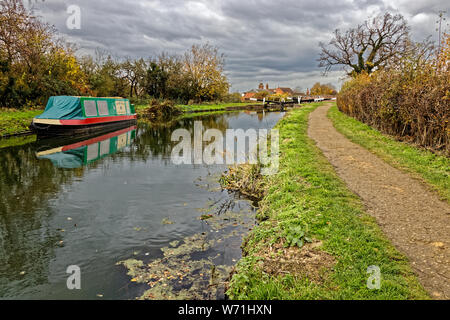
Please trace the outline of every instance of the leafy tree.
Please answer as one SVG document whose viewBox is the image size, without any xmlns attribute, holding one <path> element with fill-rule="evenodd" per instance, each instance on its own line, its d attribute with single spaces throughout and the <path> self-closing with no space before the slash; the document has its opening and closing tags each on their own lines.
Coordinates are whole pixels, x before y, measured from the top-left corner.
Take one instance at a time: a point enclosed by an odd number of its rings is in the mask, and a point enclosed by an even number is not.
<svg viewBox="0 0 450 320">
<path fill-rule="evenodd" d="M 69 49 L 65 50 L 62 48 L 53 48 L 48 54 L 43 57 L 42 81 L 38 82 L 40 87 L 38 92 L 45 93 L 45 98 L 49 95 L 90 95 L 91 92 L 87 76 L 83 71 L 74 54 L 74 52 Z"/>
<path fill-rule="evenodd" d="M 156 61 L 151 61 L 148 68 L 146 73 L 145 92 L 149 95 L 154 97 L 159 98 L 167 97 L 167 90 L 169 75 L 168 71 L 164 70 L 163 66 L 159 65 Z"/>
<path fill-rule="evenodd" d="M 318 82 L 314 84 L 310 91 L 311 95 L 336 95 L 337 93 L 336 89 L 335 88 L 332 84 L 320 84 L 320 82 Z"/>
<path fill-rule="evenodd" d="M 158 58 L 158 64 L 162 72 L 166 73 L 167 80 L 165 84 L 165 88 L 164 97 L 179 101 L 186 102 L 190 100 L 192 96 L 190 92 L 189 81 L 188 76 L 183 67 L 182 57 L 177 55 L 171 55 L 167 53 L 162 53 Z"/>
<path fill-rule="evenodd" d="M 270 92 L 263 90 L 264 91 L 260 91 L 256 93 L 254 97 L 258 99 L 263 99 L 268 97 L 272 94 Z"/>
<path fill-rule="evenodd" d="M 242 97 L 240 93 L 238 92 L 232 92 L 234 93 L 230 93 L 223 97 L 224 102 L 231 103 L 238 103 L 242 101 Z"/>
<path fill-rule="evenodd" d="M 0 106 L 9 107 L 21 107 L 25 105 L 44 104 L 49 96 L 62 93 L 73 94 L 85 94 L 89 92 L 86 78 L 81 70 L 72 48 L 61 41 L 56 40 L 54 28 L 42 22 L 23 6 L 22 0 L 2 0 L 0 4 L 0 97 Z"/>
<path fill-rule="evenodd" d="M 183 60 L 184 70 L 187 74 L 189 93 L 193 99 L 200 101 L 205 100 L 207 101 L 220 99 L 224 95 L 228 93 L 229 88 L 229 84 L 226 77 L 223 73 L 224 65 L 224 56 L 218 53 L 218 48 L 216 48 L 207 43 L 201 46 L 193 45 L 190 51 L 186 52 Z"/>
<path fill-rule="evenodd" d="M 86 56 L 80 59 L 81 67 L 83 71 L 86 75 L 93 95 L 96 96 L 108 97 L 119 96 L 126 97 L 129 93 L 129 84 L 122 71 L 121 63 L 117 62 L 109 55 L 104 52 L 98 51 L 95 61 L 91 56 Z"/>
</svg>

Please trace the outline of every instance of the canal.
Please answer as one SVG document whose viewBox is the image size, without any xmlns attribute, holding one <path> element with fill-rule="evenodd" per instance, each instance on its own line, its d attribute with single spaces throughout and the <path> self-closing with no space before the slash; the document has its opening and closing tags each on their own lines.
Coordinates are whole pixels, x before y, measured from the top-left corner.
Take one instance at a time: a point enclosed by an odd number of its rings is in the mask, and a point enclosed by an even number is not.
<svg viewBox="0 0 450 320">
<path fill-rule="evenodd" d="M 172 149 L 171 134 L 176 129 L 184 128 L 193 131 L 195 121 L 201 121 L 204 129 L 218 129 L 223 132 L 227 129 L 271 129 L 284 114 L 278 113 L 243 112 L 210 115 L 181 119 L 165 124 L 140 123 L 136 126 L 98 137 L 73 141 L 46 140 L 0 149 L 0 299 L 134 299 L 139 297 L 167 299 L 179 298 L 198 299 L 224 299 L 224 284 L 233 265 L 241 258 L 241 240 L 254 226 L 255 208 L 251 202 L 222 190 L 218 182 L 220 176 L 226 169 L 227 165 L 174 165 L 170 159 Z M 81 290 L 68 290 L 67 283 L 69 266 L 78 266 L 81 273 Z"/>
</svg>

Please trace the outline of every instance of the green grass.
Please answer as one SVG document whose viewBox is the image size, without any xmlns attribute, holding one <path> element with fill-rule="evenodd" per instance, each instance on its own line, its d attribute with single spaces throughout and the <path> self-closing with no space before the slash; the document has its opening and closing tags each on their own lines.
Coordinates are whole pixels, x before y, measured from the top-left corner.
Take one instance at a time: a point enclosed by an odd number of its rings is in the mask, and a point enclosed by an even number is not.
<svg viewBox="0 0 450 320">
<path fill-rule="evenodd" d="M 188 113 L 184 113 L 178 118 L 182 119 L 195 118 L 195 117 L 212 115 L 227 114 L 239 112 L 240 111 L 232 111 L 218 110 L 216 111 L 200 112 Z"/>
<path fill-rule="evenodd" d="M 0 137 L 6 135 L 17 134 L 29 131 L 28 127 L 31 123 L 33 118 L 38 115 L 42 113 L 42 110 L 30 110 L 22 111 L 11 109 L 0 109 Z"/>
<path fill-rule="evenodd" d="M 244 106 L 257 104 L 257 102 L 245 102 L 243 103 L 231 103 L 213 104 L 209 104 L 189 105 L 182 105 L 178 106 L 182 109 L 183 112 L 192 112 L 208 110 L 208 111 L 215 110 L 224 110 L 228 107 L 240 107 Z"/>
<path fill-rule="evenodd" d="M 362 146 L 381 158 L 393 166 L 410 173 L 415 177 L 425 182 L 440 194 L 442 198 L 449 202 L 450 200 L 450 159 L 444 156 L 438 155 L 426 150 L 398 141 L 391 137 L 384 135 L 373 128 L 361 122 L 342 113 L 335 106 L 330 109 L 328 116 L 332 121 L 336 129 L 353 142 Z"/>
<path fill-rule="evenodd" d="M 237 264 L 237 272 L 233 275 L 228 292 L 231 299 L 257 300 L 286 299 L 292 300 L 305 299 L 425 299 L 429 298 L 412 271 L 406 258 L 396 250 L 384 236 L 374 219 L 363 211 L 363 206 L 358 197 L 348 190 L 324 156 L 307 135 L 308 115 L 318 106 L 316 104 L 300 109 L 293 110 L 276 126 L 280 131 L 280 169 L 277 175 L 268 178 L 268 193 L 261 203 L 258 217 L 267 219 L 253 230 L 243 246 L 245 255 Z M 258 266 L 261 258 L 257 255 L 261 248 L 278 242 L 285 231 L 301 225 L 310 237 L 322 242 L 320 249 L 333 256 L 336 261 L 323 282 L 315 282 L 303 277 L 296 277 L 292 275 L 276 276 L 264 273 Z M 368 276 L 367 269 L 371 265 L 380 266 L 382 275 L 381 290 L 368 290 L 367 285 Z"/>
<path fill-rule="evenodd" d="M 28 135 L 24 136 L 14 137 L 4 139 L 0 139 L 0 149 L 4 148 L 11 147 L 19 146 L 31 143 L 36 141 L 37 137 L 36 135 Z"/>
<path fill-rule="evenodd" d="M 249 105 L 253 105 L 256 103 L 254 102 L 245 102 L 243 103 L 223 103 L 217 104 L 213 103 L 207 104 L 185 105 L 177 105 L 181 110 L 183 112 L 193 112 L 214 111 L 221 111 L 226 110 L 227 107 L 240 107 Z M 149 106 L 145 105 L 139 105 L 135 106 L 137 113 L 142 112 Z"/>
</svg>

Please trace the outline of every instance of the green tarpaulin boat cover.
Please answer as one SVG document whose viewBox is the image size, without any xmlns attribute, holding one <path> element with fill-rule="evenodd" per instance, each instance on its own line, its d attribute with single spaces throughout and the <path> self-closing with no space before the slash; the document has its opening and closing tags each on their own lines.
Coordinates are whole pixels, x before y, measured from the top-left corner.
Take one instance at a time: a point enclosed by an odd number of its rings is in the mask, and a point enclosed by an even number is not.
<svg viewBox="0 0 450 320">
<path fill-rule="evenodd" d="M 36 117 L 38 119 L 74 119 L 78 120 L 83 119 L 86 117 L 84 117 L 81 105 L 81 100 L 79 97 L 65 96 L 57 96 L 53 97 L 50 97 L 45 110 L 44 113 Z"/>
</svg>

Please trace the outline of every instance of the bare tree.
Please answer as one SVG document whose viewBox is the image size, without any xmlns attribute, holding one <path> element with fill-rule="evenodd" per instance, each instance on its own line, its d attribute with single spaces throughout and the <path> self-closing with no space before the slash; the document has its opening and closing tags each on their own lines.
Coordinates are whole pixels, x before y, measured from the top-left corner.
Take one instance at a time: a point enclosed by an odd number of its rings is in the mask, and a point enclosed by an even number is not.
<svg viewBox="0 0 450 320">
<path fill-rule="evenodd" d="M 124 79 L 128 81 L 130 87 L 130 91 L 129 96 L 133 98 L 133 94 L 136 94 L 136 97 L 140 95 L 143 88 L 139 85 L 143 83 L 143 79 L 145 79 L 147 67 L 147 62 L 143 59 L 134 60 L 128 57 L 121 65 L 121 69 L 124 75 Z"/>
<path fill-rule="evenodd" d="M 320 43 L 322 51 L 319 58 L 319 67 L 325 68 L 325 73 L 329 71 L 334 65 L 342 65 L 346 71 L 350 74 L 366 72 L 370 73 L 378 68 L 383 67 L 396 62 L 403 56 L 408 49 L 410 43 L 409 36 L 409 28 L 406 21 L 401 14 L 393 15 L 389 13 L 384 13 L 386 14 L 377 16 L 352 29 L 342 32 L 339 29 L 335 30 L 333 39 L 327 45 Z"/>
</svg>

